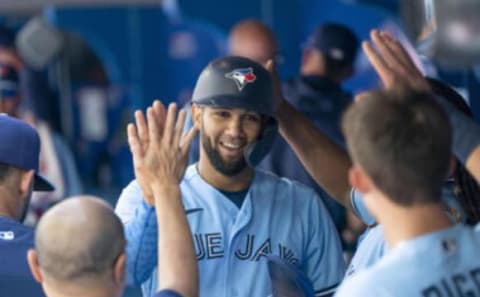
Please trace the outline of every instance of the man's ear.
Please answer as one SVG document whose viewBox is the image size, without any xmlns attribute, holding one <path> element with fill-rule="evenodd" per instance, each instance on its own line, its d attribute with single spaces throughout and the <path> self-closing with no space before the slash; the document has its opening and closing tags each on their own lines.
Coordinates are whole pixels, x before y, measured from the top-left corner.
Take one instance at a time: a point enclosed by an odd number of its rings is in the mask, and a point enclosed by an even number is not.
<svg viewBox="0 0 480 297">
<path fill-rule="evenodd" d="M 122 253 L 116 260 L 114 264 L 113 271 L 113 280 L 115 284 L 123 285 L 125 283 L 126 263 L 126 257 L 125 253 Z"/>
<path fill-rule="evenodd" d="M 369 176 L 360 168 L 354 165 L 350 168 L 349 173 L 349 181 L 352 187 L 357 189 L 357 190 L 363 194 L 368 192 L 372 190 L 372 188 L 373 184 Z"/>
<path fill-rule="evenodd" d="M 304 67 L 310 61 L 312 54 L 312 49 L 308 48 L 305 48 L 303 51 L 301 61 L 301 66 Z"/>
<path fill-rule="evenodd" d="M 201 125 L 202 109 L 203 108 L 195 104 L 192 104 L 191 107 L 191 111 L 192 119 L 193 123 L 197 129 L 200 129 Z"/>
<path fill-rule="evenodd" d="M 29 195 L 31 190 L 33 186 L 34 178 L 34 170 L 29 170 L 24 172 L 23 172 L 21 176 L 20 187 L 20 189 L 22 196 Z"/>
<path fill-rule="evenodd" d="M 30 270 L 34 278 L 37 282 L 42 283 L 43 280 L 38 262 L 38 257 L 36 252 L 34 249 L 30 249 L 27 254 L 27 261 L 30 268 Z"/>
</svg>

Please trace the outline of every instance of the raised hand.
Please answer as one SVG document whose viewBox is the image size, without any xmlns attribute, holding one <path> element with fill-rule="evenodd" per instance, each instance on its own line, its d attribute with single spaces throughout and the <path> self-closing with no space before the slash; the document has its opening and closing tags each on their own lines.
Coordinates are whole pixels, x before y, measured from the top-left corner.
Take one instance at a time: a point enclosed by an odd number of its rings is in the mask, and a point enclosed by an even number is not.
<svg viewBox="0 0 480 297">
<path fill-rule="evenodd" d="M 362 43 L 362 47 L 366 55 L 387 89 L 391 88 L 396 84 L 400 83 L 417 90 L 421 90 L 428 91 L 429 87 L 427 82 L 422 74 L 416 66 L 407 52 L 401 44 L 387 33 L 376 30 L 372 30 L 370 35 L 373 43 L 366 41 Z"/>
<path fill-rule="evenodd" d="M 160 186 L 167 187 L 170 185 L 178 185 L 185 171 L 188 160 L 188 151 L 191 143 L 197 131 L 195 127 L 183 135 L 183 128 L 186 116 L 185 110 L 180 111 L 177 119 L 177 108 L 176 104 L 170 104 L 167 113 L 164 107 L 159 101 L 155 101 L 152 107 L 148 107 L 146 121 L 142 111 L 135 112 L 136 124 L 129 124 L 127 128 L 129 145 L 132 152 L 136 178 L 142 188 L 146 202 L 154 206 L 155 202 L 153 195 L 153 186 Z"/>
</svg>

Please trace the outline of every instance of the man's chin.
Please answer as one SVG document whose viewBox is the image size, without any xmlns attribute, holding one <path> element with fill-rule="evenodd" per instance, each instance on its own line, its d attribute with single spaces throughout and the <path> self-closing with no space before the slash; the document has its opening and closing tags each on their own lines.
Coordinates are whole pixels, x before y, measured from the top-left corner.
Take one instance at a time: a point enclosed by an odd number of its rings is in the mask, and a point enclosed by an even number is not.
<svg viewBox="0 0 480 297">
<path fill-rule="evenodd" d="M 221 168 L 217 168 L 218 171 L 227 176 L 235 176 L 239 174 L 244 171 L 247 166 L 247 165 L 243 158 L 239 158 L 241 159 L 234 161 L 236 162 L 222 160 L 222 164 Z"/>
</svg>

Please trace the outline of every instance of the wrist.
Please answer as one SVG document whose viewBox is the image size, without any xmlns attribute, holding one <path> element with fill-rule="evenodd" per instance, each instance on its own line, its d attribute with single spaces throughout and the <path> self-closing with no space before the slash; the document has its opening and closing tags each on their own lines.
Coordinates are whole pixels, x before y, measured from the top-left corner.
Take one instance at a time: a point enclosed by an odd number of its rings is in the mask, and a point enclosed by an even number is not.
<svg viewBox="0 0 480 297">
<path fill-rule="evenodd" d="M 161 182 L 157 181 L 151 184 L 151 187 L 153 192 L 153 196 L 154 196 L 156 200 L 158 197 L 174 195 L 178 193 L 180 190 L 179 185 L 177 182 L 164 180 Z"/>
</svg>

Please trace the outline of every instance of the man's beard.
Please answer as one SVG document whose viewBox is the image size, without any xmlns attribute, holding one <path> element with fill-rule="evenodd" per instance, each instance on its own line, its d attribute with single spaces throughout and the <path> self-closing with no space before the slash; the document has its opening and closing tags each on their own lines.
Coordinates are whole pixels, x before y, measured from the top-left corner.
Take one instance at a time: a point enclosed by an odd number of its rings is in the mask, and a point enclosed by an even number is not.
<svg viewBox="0 0 480 297">
<path fill-rule="evenodd" d="M 248 166 L 245 159 L 243 155 L 238 161 L 230 162 L 225 162 L 222 158 L 219 152 L 213 148 L 207 136 L 203 132 L 201 135 L 201 143 L 211 163 L 215 169 L 221 173 L 226 176 L 235 176 L 245 169 Z"/>
</svg>

